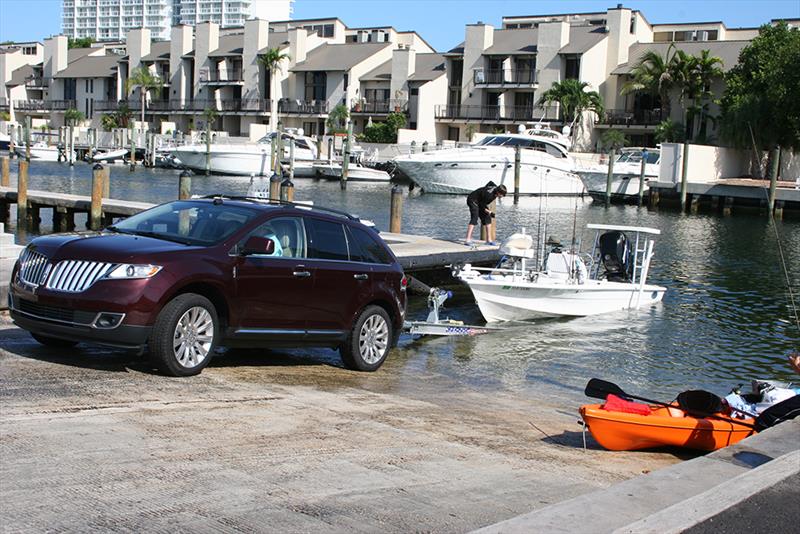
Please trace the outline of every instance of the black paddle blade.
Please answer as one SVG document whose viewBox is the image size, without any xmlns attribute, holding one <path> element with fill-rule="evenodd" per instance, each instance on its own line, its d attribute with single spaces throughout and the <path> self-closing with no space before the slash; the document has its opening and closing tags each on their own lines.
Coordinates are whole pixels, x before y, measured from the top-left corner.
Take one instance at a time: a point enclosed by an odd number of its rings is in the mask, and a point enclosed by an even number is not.
<svg viewBox="0 0 800 534">
<path fill-rule="evenodd" d="M 587 384 L 584 392 L 586 396 L 599 399 L 606 399 L 609 394 L 613 394 L 622 397 L 629 397 L 620 387 L 613 383 L 596 378 L 591 378 Z"/>
<path fill-rule="evenodd" d="M 722 399 L 718 396 L 710 392 L 702 390 L 690 390 L 678 394 L 677 401 L 680 408 L 689 413 L 714 414 L 721 412 L 723 408 Z"/>
</svg>

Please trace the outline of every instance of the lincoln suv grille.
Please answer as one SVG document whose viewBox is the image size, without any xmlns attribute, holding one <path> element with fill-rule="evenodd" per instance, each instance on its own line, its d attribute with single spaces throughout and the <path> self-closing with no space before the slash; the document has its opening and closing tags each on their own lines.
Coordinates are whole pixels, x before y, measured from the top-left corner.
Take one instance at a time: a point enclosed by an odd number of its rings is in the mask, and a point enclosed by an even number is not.
<svg viewBox="0 0 800 534">
<path fill-rule="evenodd" d="M 53 290 L 76 293 L 81 292 L 89 288 L 100 278 L 107 273 L 113 264 L 101 262 L 73 260 L 65 260 L 58 263 L 53 269 L 46 287 Z"/>
<path fill-rule="evenodd" d="M 23 252 L 19 260 L 19 277 L 23 282 L 34 286 L 38 286 L 44 282 L 47 277 L 50 265 L 46 256 L 30 249 L 26 248 Z"/>
</svg>

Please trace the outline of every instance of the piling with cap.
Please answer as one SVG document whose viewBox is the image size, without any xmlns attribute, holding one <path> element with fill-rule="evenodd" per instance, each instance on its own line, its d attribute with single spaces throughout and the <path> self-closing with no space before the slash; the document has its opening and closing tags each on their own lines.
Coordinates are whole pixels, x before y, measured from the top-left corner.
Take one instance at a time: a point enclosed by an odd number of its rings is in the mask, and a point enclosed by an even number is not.
<svg viewBox="0 0 800 534">
<path fill-rule="evenodd" d="M 27 116 L 25 120 L 25 129 L 26 151 L 26 161 L 30 163 L 31 157 L 31 117 Z"/>
<path fill-rule="evenodd" d="M 518 144 L 515 147 L 514 174 L 514 193 L 513 202 L 515 205 L 519 203 L 520 189 L 521 167 L 521 148 Z"/>
<path fill-rule="evenodd" d="M 206 119 L 206 130 L 205 134 L 206 150 L 205 171 L 205 175 L 208 176 L 210 175 L 211 163 L 211 124 L 210 120 Z"/>
<path fill-rule="evenodd" d="M 681 180 L 680 203 L 681 212 L 686 210 L 687 198 L 688 170 L 689 156 L 689 140 L 686 140 L 683 145 L 682 167 Z"/>
<path fill-rule="evenodd" d="M 9 156 L 0 156 L 0 186 L 6 187 L 10 187 L 10 163 Z"/>
<path fill-rule="evenodd" d="M 135 169 L 136 165 L 136 147 L 134 131 L 133 127 L 131 127 L 130 132 L 130 149 L 129 160 L 130 164 L 129 169 L 132 173 Z"/>
<path fill-rule="evenodd" d="M 402 188 L 398 185 L 393 185 L 391 192 L 390 217 L 390 233 L 400 233 L 402 225 L 403 195 Z"/>
<path fill-rule="evenodd" d="M 641 207 L 643 203 L 644 186 L 646 166 L 648 154 L 647 148 L 643 148 L 641 155 L 641 162 L 639 180 L 638 198 L 637 203 L 638 207 Z"/>
<path fill-rule="evenodd" d="M 103 198 L 110 198 L 110 167 L 107 166 L 103 168 Z"/>
<path fill-rule="evenodd" d="M 294 178 L 295 154 L 295 142 L 294 138 L 289 140 L 289 181 L 292 182 Z"/>
<path fill-rule="evenodd" d="M 608 165 L 606 185 L 605 198 L 605 202 L 606 206 L 610 205 L 611 199 L 612 184 L 613 178 L 613 173 L 615 154 L 615 149 L 612 147 L 608 152 Z"/>
<path fill-rule="evenodd" d="M 280 200 L 281 186 L 281 176 L 274 172 L 270 178 L 269 196 L 270 200 Z"/>
<path fill-rule="evenodd" d="M 21 229 L 27 230 L 29 226 L 28 201 L 28 168 L 29 164 L 27 160 L 20 160 L 18 170 L 17 199 L 17 227 Z"/>
<path fill-rule="evenodd" d="M 191 198 L 191 174 L 188 170 L 184 170 L 179 177 L 179 187 L 178 196 L 179 200 L 185 200 Z"/>
<path fill-rule="evenodd" d="M 281 183 L 280 192 L 280 200 L 284 202 L 293 202 L 294 198 L 294 185 L 291 179 L 287 178 Z"/>
<path fill-rule="evenodd" d="M 353 126 L 352 122 L 348 122 L 347 129 L 347 134 L 343 148 L 340 187 L 342 190 L 346 190 L 349 171 L 349 164 Z"/>
<path fill-rule="evenodd" d="M 770 161 L 769 178 L 770 182 L 768 200 L 769 212 L 773 213 L 775 208 L 777 181 L 780 164 L 780 147 L 776 147 L 770 152 Z"/>
<path fill-rule="evenodd" d="M 92 230 L 100 230 L 102 222 L 102 200 L 103 194 L 104 168 L 99 162 L 93 166 L 92 190 L 91 195 L 91 202 L 89 222 L 89 228 Z"/>
<path fill-rule="evenodd" d="M 333 137 L 328 138 L 327 149 L 328 147 L 327 155 L 327 159 L 329 164 L 333 162 L 332 161 L 334 150 L 333 145 L 334 141 Z"/>
</svg>

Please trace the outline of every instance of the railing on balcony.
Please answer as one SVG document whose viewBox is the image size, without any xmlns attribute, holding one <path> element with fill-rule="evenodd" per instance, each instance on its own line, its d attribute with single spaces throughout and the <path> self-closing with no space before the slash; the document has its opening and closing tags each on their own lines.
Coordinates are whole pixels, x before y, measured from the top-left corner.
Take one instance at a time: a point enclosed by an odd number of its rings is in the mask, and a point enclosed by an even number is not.
<svg viewBox="0 0 800 534">
<path fill-rule="evenodd" d="M 18 100 L 14 101 L 14 110 L 23 111 L 64 111 L 71 108 L 74 108 L 76 104 L 74 100 Z"/>
<path fill-rule="evenodd" d="M 201 80 L 207 83 L 215 83 L 238 82 L 243 82 L 243 75 L 242 70 L 238 69 L 233 70 L 223 71 L 211 71 L 205 80 Z"/>
<path fill-rule="evenodd" d="M 278 101 L 278 113 L 295 114 L 310 114 L 308 115 L 325 114 L 328 112 L 328 108 L 327 101 L 321 100 L 316 100 L 308 101 L 288 99 L 282 99 Z"/>
<path fill-rule="evenodd" d="M 657 125 L 668 117 L 666 113 L 662 109 L 644 110 L 631 110 L 607 109 L 599 122 L 601 124 L 630 126 L 635 125 L 641 126 L 648 125 Z"/>
<path fill-rule="evenodd" d="M 438 105 L 435 110 L 435 115 L 437 119 L 456 119 L 473 120 L 496 121 L 529 121 L 543 119 L 556 119 L 552 112 L 533 106 L 490 106 L 468 105 L 456 105 L 452 106 Z"/>
<path fill-rule="evenodd" d="M 473 71 L 473 81 L 475 85 L 532 85 L 537 83 L 537 71 L 529 69 L 515 69 L 510 68 L 506 69 L 477 69 Z"/>
<path fill-rule="evenodd" d="M 31 89 L 43 89 L 49 87 L 50 78 L 47 78 L 35 76 L 34 77 L 30 77 L 25 80 L 25 84 L 26 88 Z"/>
<path fill-rule="evenodd" d="M 371 101 L 356 103 L 352 106 L 351 113 L 374 114 L 387 114 L 392 112 L 403 113 L 407 112 L 408 108 L 408 101 L 406 100 L 393 99 L 391 100 Z"/>
</svg>

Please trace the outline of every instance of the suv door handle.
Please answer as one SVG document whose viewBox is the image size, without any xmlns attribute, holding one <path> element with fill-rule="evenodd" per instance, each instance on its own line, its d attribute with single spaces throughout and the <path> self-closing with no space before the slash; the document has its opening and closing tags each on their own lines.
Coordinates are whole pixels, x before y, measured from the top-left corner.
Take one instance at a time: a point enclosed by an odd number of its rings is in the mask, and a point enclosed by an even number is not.
<svg viewBox="0 0 800 534">
<path fill-rule="evenodd" d="M 299 278 L 306 278 L 311 277 L 311 273 L 308 271 L 303 270 L 299 270 L 297 271 L 293 271 L 293 276 Z"/>
<path fill-rule="evenodd" d="M 369 276 L 368 274 L 364 273 L 360 273 L 358 274 L 354 274 L 354 279 L 359 280 L 368 280 Z"/>
</svg>

